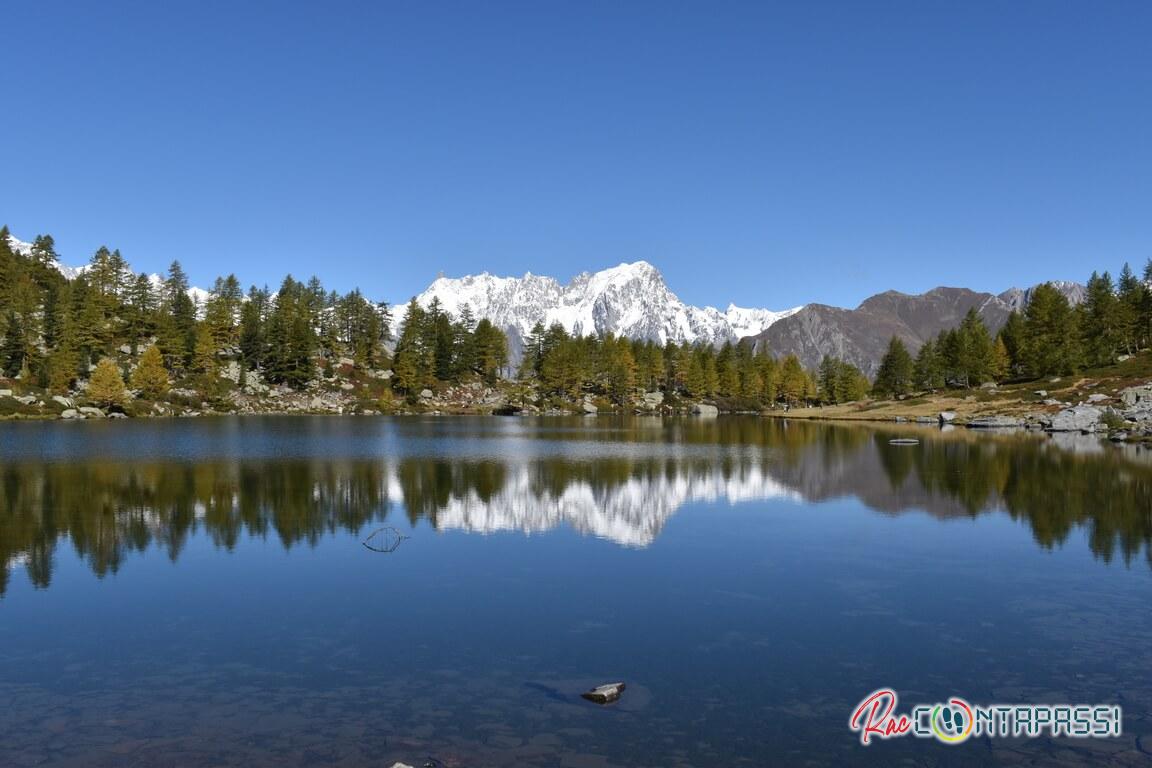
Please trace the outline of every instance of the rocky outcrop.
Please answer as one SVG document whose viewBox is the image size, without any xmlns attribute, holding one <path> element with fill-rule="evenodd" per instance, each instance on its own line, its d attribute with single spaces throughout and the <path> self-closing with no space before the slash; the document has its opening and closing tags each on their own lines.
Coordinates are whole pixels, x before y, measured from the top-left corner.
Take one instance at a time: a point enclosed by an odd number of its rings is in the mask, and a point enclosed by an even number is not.
<svg viewBox="0 0 1152 768">
<path fill-rule="evenodd" d="M 1047 418 L 1042 421 L 1046 430 L 1052 432 L 1092 432 L 1100 428 L 1104 411 L 1094 406 L 1086 405 L 1080 405 L 1065 409 Z"/>
<path fill-rule="evenodd" d="M 1121 391 L 1119 396 L 1124 405 L 1130 408 L 1142 405 L 1146 405 L 1146 410 L 1152 411 L 1152 383 L 1142 385 L 1128 388 Z"/>
</svg>

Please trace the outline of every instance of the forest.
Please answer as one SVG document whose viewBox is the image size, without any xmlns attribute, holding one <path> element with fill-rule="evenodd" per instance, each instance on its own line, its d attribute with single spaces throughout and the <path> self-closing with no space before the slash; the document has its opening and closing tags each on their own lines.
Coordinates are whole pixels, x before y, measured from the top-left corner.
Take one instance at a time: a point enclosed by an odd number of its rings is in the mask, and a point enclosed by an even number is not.
<svg viewBox="0 0 1152 768">
<path fill-rule="evenodd" d="M 714 401 L 731 410 L 756 410 L 783 404 L 827 404 L 906 395 L 917 391 L 973 387 L 988 382 L 1021 381 L 1101 366 L 1146 347 L 1152 335 L 1152 259 L 1139 279 L 1126 264 L 1115 284 L 1108 272 L 1089 277 L 1085 302 L 1075 306 L 1051 283 L 1034 288 L 1022 313 L 1013 313 L 994 335 L 973 309 L 958 327 L 941 332 L 913 353 L 894 336 L 872 382 L 854 365 L 830 356 L 808 371 L 794 355 L 778 356 L 745 342 L 712 345 L 665 343 L 603 335 L 573 336 L 558 325 L 537 324 L 523 340 L 519 364 L 513 369 L 506 332 L 465 308 L 457 318 L 434 300 L 427 308 L 410 300 L 398 324 L 390 307 L 353 290 L 343 294 L 327 290 L 316 276 L 303 283 L 287 275 L 276 290 L 252 285 L 245 291 L 235 274 L 217 278 L 201 302 L 194 298 L 180 262 L 173 262 L 163 278 L 135 273 L 119 251 L 101 247 L 73 280 L 62 275 L 52 236 L 38 236 L 26 254 L 11 248 L 7 227 L 0 230 L 0 374 L 22 386 L 64 395 L 82 388 L 90 401 L 115 408 L 134 398 L 160 400 L 174 387 L 194 389 L 211 399 L 254 380 L 295 389 L 334 379 L 336 369 L 391 370 L 388 387 L 401 401 L 415 402 L 422 391 L 475 380 L 492 386 L 514 382 L 532 386 L 547 402 L 563 404 L 591 395 L 625 407 L 638 393 L 660 391 L 673 398 Z"/>
</svg>

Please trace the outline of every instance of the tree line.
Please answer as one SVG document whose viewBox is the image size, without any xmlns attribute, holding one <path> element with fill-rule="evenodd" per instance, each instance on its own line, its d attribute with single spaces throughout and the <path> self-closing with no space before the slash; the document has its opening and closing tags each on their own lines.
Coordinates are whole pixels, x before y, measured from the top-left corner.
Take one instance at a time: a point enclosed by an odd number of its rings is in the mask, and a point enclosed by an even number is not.
<svg viewBox="0 0 1152 768">
<path fill-rule="evenodd" d="M 287 275 L 276 291 L 254 285 L 245 292 L 235 274 L 218 278 L 199 305 L 190 294 L 189 280 L 179 262 L 173 262 L 164 278 L 134 273 L 119 251 L 101 247 L 73 280 L 60 273 L 54 239 L 46 235 L 37 237 L 26 255 L 12 249 L 7 228 L 0 229 L 0 375 L 63 394 L 87 380 L 90 399 L 116 406 L 126 398 L 125 380 L 148 399 L 164 396 L 172 379 L 197 387 L 204 395 L 216 394 L 222 385 L 221 367 L 238 363 L 240 384 L 254 371 L 271 383 L 300 388 L 333 370 L 342 361 L 364 369 L 391 366 L 392 314 L 386 303 L 369 301 L 358 289 L 342 294 L 325 289 L 316 276 L 303 283 Z M 474 373 L 492 380 L 507 363 L 507 343 L 503 332 L 486 320 L 475 322 L 468 312 L 457 320 L 434 304 L 427 311 L 412 302 L 396 346 L 396 388 L 406 393 L 440 381 L 455 381 Z"/>
<path fill-rule="evenodd" d="M 900 338 L 893 337 L 878 369 L 872 392 L 879 396 L 894 396 L 949 387 L 966 388 L 990 382 L 1019 381 L 1071 374 L 1080 370 L 1110 365 L 1120 357 L 1147 348 L 1152 336 L 1152 258 L 1145 267 L 1141 281 L 1126 263 L 1116 283 L 1108 272 L 1093 272 L 1087 283 L 1084 301 L 1074 306 L 1056 286 L 1048 282 L 1034 288 L 1022 312 L 1013 311 L 1001 329 L 993 336 L 974 308 L 969 310 L 961 324 L 924 343 L 913 358 Z"/>
</svg>

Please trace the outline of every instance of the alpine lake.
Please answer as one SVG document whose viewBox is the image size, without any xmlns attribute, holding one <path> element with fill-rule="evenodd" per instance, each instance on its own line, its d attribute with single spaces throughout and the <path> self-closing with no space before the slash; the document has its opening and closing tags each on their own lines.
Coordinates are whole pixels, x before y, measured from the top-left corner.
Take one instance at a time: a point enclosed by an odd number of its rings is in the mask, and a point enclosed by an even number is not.
<svg viewBox="0 0 1152 768">
<path fill-rule="evenodd" d="M 735 416 L 715 418 L 266 417 L 110 422 L 0 423 L 0 766 L 435 766 L 930 766 L 1151 765 L 1152 746 L 1152 451 L 1091 440 L 904 426 L 846 426 Z M 866 748 L 848 722 L 859 701 L 878 688 L 898 690 L 902 704 L 961 696 L 971 702 L 1114 704 L 1123 707 L 1123 734 L 1110 739 L 973 739 L 955 746 L 917 738 L 876 739 Z M 618 701 L 602 706 L 579 697 L 590 687 L 619 680 L 628 686 Z"/>
</svg>

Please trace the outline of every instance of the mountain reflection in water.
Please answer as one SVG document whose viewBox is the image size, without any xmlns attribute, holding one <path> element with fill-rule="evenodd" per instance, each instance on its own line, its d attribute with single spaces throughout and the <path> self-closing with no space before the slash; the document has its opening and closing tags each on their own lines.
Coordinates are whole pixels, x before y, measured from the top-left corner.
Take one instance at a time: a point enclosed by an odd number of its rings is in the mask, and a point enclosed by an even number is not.
<svg viewBox="0 0 1152 768">
<path fill-rule="evenodd" d="M 681 506 L 698 501 L 741 503 L 780 498 L 818 502 L 848 495 L 886 515 L 921 510 L 943 521 L 1001 511 L 1028 524 L 1038 546 L 1059 547 L 1079 525 L 1084 527 L 1094 555 L 1102 560 L 1152 558 L 1152 467 L 1145 452 L 1080 441 L 1065 444 L 1035 435 L 996 436 L 916 430 L 920 445 L 890 445 L 889 440 L 907 431 L 736 418 L 711 421 L 604 420 L 582 421 L 474 420 L 358 420 L 350 429 L 327 424 L 316 434 L 316 419 L 245 421 L 243 430 L 210 422 L 169 424 L 159 428 L 177 442 L 182 429 L 199 448 L 156 455 L 157 427 L 142 424 L 140 453 L 103 451 L 104 440 L 68 435 L 60 446 L 59 425 L 23 426 L 19 446 L 7 439 L 0 455 L 0 595 L 5 591 L 12 568 L 25 567 L 33 584 L 46 588 L 51 582 L 54 551 L 66 538 L 98 577 L 119 570 L 130 553 L 157 545 L 175 561 L 194 534 L 204 530 L 217 547 L 231 549 L 246 535 L 278 538 L 286 549 L 340 531 L 356 534 L 368 524 L 406 517 L 411 524 L 486 533 L 501 531 L 542 532 L 562 526 L 631 547 L 648 547 Z"/>
</svg>

